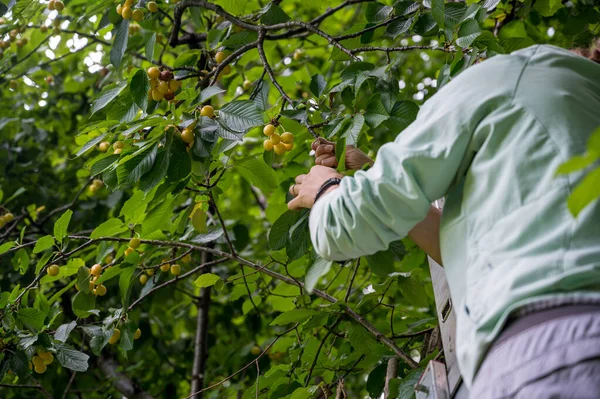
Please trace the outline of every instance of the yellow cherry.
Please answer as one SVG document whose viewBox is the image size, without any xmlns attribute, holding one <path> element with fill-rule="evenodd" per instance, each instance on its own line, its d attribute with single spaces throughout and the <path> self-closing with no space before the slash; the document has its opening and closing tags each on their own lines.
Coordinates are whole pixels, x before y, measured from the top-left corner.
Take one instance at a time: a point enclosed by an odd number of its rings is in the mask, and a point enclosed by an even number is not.
<svg viewBox="0 0 600 399">
<path fill-rule="evenodd" d="M 273 142 L 271 140 L 267 139 L 263 141 L 263 146 L 266 151 L 272 151 L 274 146 Z"/>
<path fill-rule="evenodd" d="M 47 273 L 48 275 L 53 277 L 58 275 L 60 270 L 58 265 L 52 264 L 54 265 L 50 265 L 47 269 Z"/>
<path fill-rule="evenodd" d="M 214 116 L 214 109 L 213 107 L 209 105 L 206 105 L 202 107 L 201 112 L 200 111 L 201 116 L 211 117 Z"/>
<path fill-rule="evenodd" d="M 147 4 L 147 6 L 148 10 L 152 13 L 154 13 L 158 11 L 158 6 L 156 2 L 152 1 Z"/>
<path fill-rule="evenodd" d="M 121 16 L 122 14 L 122 18 L 127 20 L 132 18 L 133 12 L 129 6 L 124 6 L 122 9 Z"/>
<path fill-rule="evenodd" d="M 170 269 L 171 274 L 178 276 L 181 272 L 181 266 L 177 264 L 173 264 Z"/>
<path fill-rule="evenodd" d="M 137 249 L 141 244 L 141 242 L 139 238 L 138 238 L 135 237 L 130 240 L 129 245 L 130 248 Z"/>
<path fill-rule="evenodd" d="M 95 288 L 96 294 L 96 295 L 101 296 L 102 296 L 106 295 L 107 291 L 107 289 L 104 285 L 100 284 Z"/>
<path fill-rule="evenodd" d="M 263 132 L 266 136 L 270 136 L 276 132 L 276 128 L 275 126 L 271 124 L 266 124 L 263 130 Z"/>
<path fill-rule="evenodd" d="M 222 52 L 217 52 L 215 55 L 215 61 L 218 63 L 220 63 L 224 61 L 227 56 L 226 53 Z"/>
<path fill-rule="evenodd" d="M 147 280 L 148 280 L 148 276 L 144 274 L 143 274 L 139 276 L 139 281 L 142 285 L 146 284 Z"/>
<path fill-rule="evenodd" d="M 120 338 L 121 333 L 119 329 L 115 328 L 111 337 L 108 342 L 111 344 L 116 344 Z"/>
<path fill-rule="evenodd" d="M 281 142 L 286 143 L 284 144 L 289 144 L 293 143 L 294 139 L 294 138 L 293 134 L 289 132 L 286 132 L 281 135 Z"/>
<path fill-rule="evenodd" d="M 279 143 L 274 145 L 274 152 L 278 155 L 282 155 L 286 152 L 286 148 L 284 143 Z"/>
<path fill-rule="evenodd" d="M 274 133 L 270 136 L 270 140 L 274 143 L 272 144 L 276 144 L 280 143 L 281 139 L 280 135 L 278 133 Z"/>
<path fill-rule="evenodd" d="M 141 22 L 144 18 L 144 14 L 142 10 L 138 8 L 139 9 L 135 9 L 132 13 L 132 18 L 137 22 Z"/>
<path fill-rule="evenodd" d="M 99 264 L 95 264 L 91 267 L 90 272 L 90 274 L 95 276 L 99 276 L 102 272 L 102 266 Z"/>
<path fill-rule="evenodd" d="M 141 336 L 141 330 L 138 328 L 135 332 L 133 336 L 134 340 L 136 340 L 140 338 Z"/>
<path fill-rule="evenodd" d="M 184 129 L 181 135 L 181 138 L 185 143 L 190 144 L 194 141 L 194 135 L 193 131 L 187 128 L 185 129 Z"/>
<path fill-rule="evenodd" d="M 158 79 L 160 75 L 160 70 L 156 67 L 151 67 L 147 69 L 147 74 L 150 79 Z"/>
</svg>

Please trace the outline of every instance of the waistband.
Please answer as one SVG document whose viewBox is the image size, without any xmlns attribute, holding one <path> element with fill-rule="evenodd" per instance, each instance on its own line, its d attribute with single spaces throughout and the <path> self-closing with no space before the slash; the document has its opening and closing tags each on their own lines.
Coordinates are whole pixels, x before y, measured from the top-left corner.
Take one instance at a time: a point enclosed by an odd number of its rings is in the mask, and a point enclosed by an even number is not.
<svg viewBox="0 0 600 399">
<path fill-rule="evenodd" d="M 530 313 L 509 321 L 499 336 L 495 341 L 491 349 L 495 346 L 528 329 L 544 322 L 563 317 L 586 313 L 596 312 L 600 313 L 600 304 L 570 304 L 542 310 Z"/>
</svg>

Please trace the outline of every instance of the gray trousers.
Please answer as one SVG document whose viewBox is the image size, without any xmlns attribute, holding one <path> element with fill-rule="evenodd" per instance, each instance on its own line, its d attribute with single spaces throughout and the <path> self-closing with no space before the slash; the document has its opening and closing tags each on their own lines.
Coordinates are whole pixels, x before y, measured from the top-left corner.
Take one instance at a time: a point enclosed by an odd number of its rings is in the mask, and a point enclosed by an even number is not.
<svg viewBox="0 0 600 399">
<path fill-rule="evenodd" d="M 470 399 L 502 399 L 507 398 L 530 399 L 562 399 L 571 398 L 575 399 L 600 398 L 600 311 L 564 316 L 535 325 L 493 346 L 480 368 L 470 393 Z"/>
</svg>

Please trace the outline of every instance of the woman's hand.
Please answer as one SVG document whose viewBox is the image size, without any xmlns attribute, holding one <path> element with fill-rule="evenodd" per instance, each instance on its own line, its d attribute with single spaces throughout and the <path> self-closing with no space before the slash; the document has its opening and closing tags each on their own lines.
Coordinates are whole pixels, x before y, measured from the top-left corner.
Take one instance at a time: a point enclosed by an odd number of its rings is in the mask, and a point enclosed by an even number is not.
<svg viewBox="0 0 600 399">
<path fill-rule="evenodd" d="M 296 177 L 296 183 L 290 187 L 289 191 L 295 198 L 287 204 L 290 210 L 297 210 L 301 208 L 312 208 L 316 194 L 325 181 L 331 178 L 340 178 L 344 177 L 335 170 L 336 169 L 320 165 L 312 167 L 309 173 L 300 175 Z M 337 188 L 337 186 L 331 186 L 325 194 Z"/>
<path fill-rule="evenodd" d="M 319 138 L 312 143 L 312 148 L 315 152 L 315 164 L 333 168 L 337 167 L 337 160 L 335 154 L 335 143 L 322 138 Z M 360 170 L 367 164 L 371 165 L 375 162 L 369 158 L 364 152 L 354 146 L 347 145 L 346 148 L 345 158 L 346 168 L 352 170 Z"/>
</svg>

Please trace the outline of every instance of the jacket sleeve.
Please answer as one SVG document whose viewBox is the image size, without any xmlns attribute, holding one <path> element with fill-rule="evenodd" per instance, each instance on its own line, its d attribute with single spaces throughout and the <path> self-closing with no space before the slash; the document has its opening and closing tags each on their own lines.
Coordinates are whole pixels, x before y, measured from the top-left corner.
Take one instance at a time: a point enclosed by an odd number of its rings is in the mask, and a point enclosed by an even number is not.
<svg viewBox="0 0 600 399">
<path fill-rule="evenodd" d="M 372 254 L 387 249 L 389 243 L 405 237 L 416 224 L 425 218 L 432 202 L 445 195 L 463 162 L 471 138 L 470 127 L 464 123 L 468 107 L 455 106 L 457 98 L 465 97 L 467 93 L 455 93 L 450 83 L 427 102 L 418 113 L 417 119 L 398 136 L 395 141 L 381 147 L 374 165 L 369 171 L 357 171 L 354 176 L 343 178 L 339 188 L 324 196 L 315 203 L 310 215 L 310 232 L 313 245 L 317 253 L 324 258 L 332 260 L 344 260 Z"/>
</svg>

